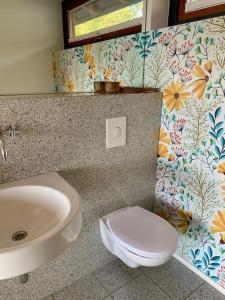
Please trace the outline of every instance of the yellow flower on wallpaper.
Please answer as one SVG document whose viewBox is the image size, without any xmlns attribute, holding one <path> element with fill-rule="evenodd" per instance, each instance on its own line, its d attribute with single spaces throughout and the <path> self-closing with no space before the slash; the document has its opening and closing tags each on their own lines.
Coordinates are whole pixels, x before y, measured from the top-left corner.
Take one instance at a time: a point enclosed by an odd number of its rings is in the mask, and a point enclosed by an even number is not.
<svg viewBox="0 0 225 300">
<path fill-rule="evenodd" d="M 168 223 L 172 222 L 172 218 L 173 219 L 171 215 L 168 210 L 167 210 L 163 208 L 161 209 L 157 212 L 157 215 L 164 219 L 168 222 L 170 222 Z"/>
<path fill-rule="evenodd" d="M 84 59 L 85 63 L 88 63 L 90 61 L 91 53 L 91 48 L 93 47 L 88 47 L 92 45 L 85 45 L 84 48 Z"/>
<path fill-rule="evenodd" d="M 62 70 L 61 74 L 64 85 L 66 86 L 69 92 L 75 92 L 76 90 L 76 86 L 74 81 L 70 79 L 67 78 L 65 72 L 63 71 Z"/>
<path fill-rule="evenodd" d="M 190 93 L 185 91 L 186 89 L 186 85 L 180 81 L 178 80 L 171 82 L 164 91 L 163 99 L 167 107 L 171 112 L 174 108 L 178 111 L 183 108 L 183 101 L 186 101 L 190 95 Z"/>
<path fill-rule="evenodd" d="M 65 81 L 64 82 L 69 92 L 75 92 L 75 90 L 76 90 L 74 81 L 69 79 L 65 79 Z"/>
<path fill-rule="evenodd" d="M 160 131 L 159 138 L 160 142 L 167 144 L 170 144 L 170 139 L 168 135 L 168 134 L 162 126 L 160 129 Z"/>
<path fill-rule="evenodd" d="M 204 65 L 203 69 L 201 66 L 197 65 L 196 64 L 193 71 L 193 75 L 197 77 L 199 79 L 197 79 L 191 84 L 193 88 L 192 91 L 195 95 L 196 95 L 197 99 L 201 100 L 204 94 L 206 87 L 208 81 L 209 81 L 212 71 L 212 63 L 213 62 L 209 61 Z"/>
<path fill-rule="evenodd" d="M 92 49 L 92 44 L 86 44 L 88 45 L 84 45 L 84 51 L 86 52 L 90 52 Z"/>
<path fill-rule="evenodd" d="M 104 80 L 110 80 L 111 74 L 112 76 L 112 72 L 111 68 L 104 68 L 103 72 L 104 78 Z"/>
<path fill-rule="evenodd" d="M 167 145 L 165 145 L 161 143 L 159 143 L 158 150 L 158 157 L 167 157 L 168 155 L 168 150 L 166 146 Z"/>
<path fill-rule="evenodd" d="M 84 48 L 84 60 L 85 62 L 88 66 L 88 76 L 89 78 L 93 78 L 96 74 L 96 63 L 94 55 L 91 53 L 92 47 L 92 45 L 85 45 Z"/>
<path fill-rule="evenodd" d="M 225 163 L 221 163 L 217 168 L 217 172 L 220 173 L 224 174 L 225 176 Z"/>
<path fill-rule="evenodd" d="M 217 212 L 217 215 L 215 216 L 213 222 L 212 220 L 212 224 L 215 225 L 211 227 L 211 229 L 213 233 L 224 232 L 225 230 L 225 210 L 221 212 L 219 209 Z"/>
<path fill-rule="evenodd" d="M 185 212 L 184 210 L 180 209 L 179 209 L 177 213 L 177 214 L 179 218 L 180 219 L 176 220 L 176 224 L 178 229 L 182 234 L 186 234 L 187 231 L 189 226 L 190 226 L 192 218 L 192 212 L 190 211 Z"/>
<path fill-rule="evenodd" d="M 89 66 L 88 76 L 91 78 L 95 78 L 94 77 L 96 74 L 96 64 L 94 56 L 93 55 L 91 59 L 90 57 Z"/>
</svg>

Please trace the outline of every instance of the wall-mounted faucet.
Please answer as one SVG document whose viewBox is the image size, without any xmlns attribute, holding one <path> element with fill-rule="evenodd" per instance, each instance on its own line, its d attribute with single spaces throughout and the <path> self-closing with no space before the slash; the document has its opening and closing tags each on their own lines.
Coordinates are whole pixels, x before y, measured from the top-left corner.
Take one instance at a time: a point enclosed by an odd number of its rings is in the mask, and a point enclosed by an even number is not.
<svg viewBox="0 0 225 300">
<path fill-rule="evenodd" d="M 3 160 L 5 163 L 7 160 L 7 150 L 5 144 L 5 143 L 2 136 L 3 136 L 3 132 L 7 131 L 12 139 L 14 139 L 17 133 L 18 133 L 18 129 L 17 126 L 8 125 L 10 126 L 4 130 L 0 131 L 0 149 Z"/>
<path fill-rule="evenodd" d="M 19 132 L 18 131 L 18 127 L 14 125 L 9 125 L 8 129 L 7 130 L 9 133 L 11 138 L 14 139 L 15 137 Z"/>
<path fill-rule="evenodd" d="M 5 145 L 5 143 L 1 137 L 0 138 L 0 148 L 3 160 L 5 163 L 7 160 L 7 151 Z"/>
</svg>

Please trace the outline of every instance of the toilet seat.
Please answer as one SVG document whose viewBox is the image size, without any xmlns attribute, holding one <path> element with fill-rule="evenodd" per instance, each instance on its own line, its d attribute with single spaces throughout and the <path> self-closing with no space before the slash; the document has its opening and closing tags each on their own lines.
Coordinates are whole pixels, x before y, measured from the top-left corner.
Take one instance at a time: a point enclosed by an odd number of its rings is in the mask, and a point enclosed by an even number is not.
<svg viewBox="0 0 225 300">
<path fill-rule="evenodd" d="M 178 235 L 172 226 L 162 218 L 140 207 L 136 206 L 134 207 L 129 207 L 116 213 L 111 215 L 106 219 L 106 223 L 113 238 L 120 246 L 134 255 L 154 259 L 168 257 L 176 251 L 178 243 Z"/>
</svg>

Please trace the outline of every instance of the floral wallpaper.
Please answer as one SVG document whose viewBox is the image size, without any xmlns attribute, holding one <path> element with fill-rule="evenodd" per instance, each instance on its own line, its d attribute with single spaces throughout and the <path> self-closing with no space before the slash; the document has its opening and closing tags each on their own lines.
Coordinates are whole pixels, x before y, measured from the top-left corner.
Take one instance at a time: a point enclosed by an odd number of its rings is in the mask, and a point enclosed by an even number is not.
<svg viewBox="0 0 225 300">
<path fill-rule="evenodd" d="M 55 53 L 53 66 L 56 91 L 93 91 L 93 79 L 118 80 L 125 85 L 159 87 L 163 93 L 163 100 L 158 152 L 158 165 L 156 191 L 155 212 L 172 224 L 180 234 L 180 241 L 177 254 L 223 288 L 225 288 L 225 17 L 219 17 L 139 34 Z"/>
<path fill-rule="evenodd" d="M 158 163 L 155 211 L 173 225 L 179 233 L 180 239 L 177 254 L 194 266 L 212 280 L 225 288 L 225 122 L 225 17 L 221 17 L 182 25 L 160 30 L 160 35 L 157 39 L 156 44 L 145 61 L 145 84 L 160 87 L 163 92 L 163 101 L 158 152 Z"/>
<path fill-rule="evenodd" d="M 93 91 L 93 80 L 119 80 L 123 86 L 143 86 L 145 45 L 145 34 L 143 33 L 132 36 L 128 36 L 107 41 L 102 42 L 79 47 L 53 53 L 53 72 L 56 92 L 89 92 Z"/>
</svg>

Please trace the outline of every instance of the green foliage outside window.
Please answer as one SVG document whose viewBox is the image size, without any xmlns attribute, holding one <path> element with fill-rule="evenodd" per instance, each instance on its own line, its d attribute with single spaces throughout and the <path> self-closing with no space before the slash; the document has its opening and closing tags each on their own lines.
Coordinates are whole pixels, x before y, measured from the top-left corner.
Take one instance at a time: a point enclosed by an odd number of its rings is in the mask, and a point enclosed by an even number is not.
<svg viewBox="0 0 225 300">
<path fill-rule="evenodd" d="M 139 3 L 132 5 L 126 7 L 102 16 L 90 20 L 84 23 L 78 24 L 80 25 L 75 26 L 75 37 L 80 36 L 106 28 L 125 22 L 133 20 L 139 18 L 143 16 L 143 1 L 139 2 Z"/>
</svg>

